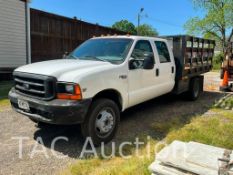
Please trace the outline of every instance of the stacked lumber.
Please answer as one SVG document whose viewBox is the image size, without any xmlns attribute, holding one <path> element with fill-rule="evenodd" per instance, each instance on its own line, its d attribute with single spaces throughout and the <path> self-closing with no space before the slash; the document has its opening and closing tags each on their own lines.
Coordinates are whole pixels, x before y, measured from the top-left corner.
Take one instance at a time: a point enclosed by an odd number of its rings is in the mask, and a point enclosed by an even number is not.
<svg viewBox="0 0 233 175">
<path fill-rule="evenodd" d="M 153 175 L 233 175 L 233 167 L 232 165 L 233 155 L 232 151 L 226 150 L 222 148 L 215 147 L 194 142 L 187 143 L 178 141 L 174 141 L 173 143 L 166 147 L 157 154 L 155 162 L 152 163 L 149 168 Z"/>
</svg>

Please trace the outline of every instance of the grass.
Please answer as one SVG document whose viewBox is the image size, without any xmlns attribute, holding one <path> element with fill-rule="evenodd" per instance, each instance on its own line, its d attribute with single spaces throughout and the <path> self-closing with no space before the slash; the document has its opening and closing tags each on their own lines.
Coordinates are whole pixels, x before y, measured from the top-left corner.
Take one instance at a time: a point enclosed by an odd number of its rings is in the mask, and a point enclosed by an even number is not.
<svg viewBox="0 0 233 175">
<path fill-rule="evenodd" d="M 213 107 L 206 114 L 199 116 L 193 116 L 190 120 L 182 116 L 175 117 L 170 120 L 164 121 L 160 123 L 156 123 L 152 125 L 153 129 L 157 132 L 160 132 L 165 135 L 164 141 L 169 144 L 175 140 L 186 141 L 184 142 L 194 141 L 215 146 L 222 147 L 228 149 L 233 149 L 233 142 L 232 138 L 233 132 L 233 111 L 230 110 L 220 109 Z M 114 158 L 106 160 L 105 159 L 97 158 L 83 160 L 79 160 L 74 164 L 70 165 L 65 171 L 61 172 L 61 174 L 66 175 L 132 175 L 147 175 L 151 174 L 148 170 L 148 166 L 153 162 L 155 154 L 154 150 L 150 152 L 150 157 L 139 158 L 135 156 L 134 151 L 131 150 L 132 154 L 132 158 L 128 159 L 123 159 L 119 157 Z M 225 103 L 232 103 L 233 98 L 224 99 Z M 140 151 L 145 154 L 146 147 L 142 147 Z M 156 145 L 159 140 L 154 140 L 152 145 Z"/>
<path fill-rule="evenodd" d="M 153 160 L 154 159 L 137 158 L 133 158 L 129 160 L 124 160 L 120 158 L 113 158 L 115 159 L 107 160 L 93 159 L 77 163 L 70 167 L 71 171 L 64 174 L 71 174 L 71 175 L 75 174 L 84 175 L 92 174 L 97 175 L 110 175 L 108 174 L 115 175 L 132 175 L 139 174 L 143 175 L 146 174 L 150 174 L 149 169 L 148 171 L 148 166 Z"/>
<path fill-rule="evenodd" d="M 9 105 L 8 94 L 9 91 L 13 85 L 13 83 L 11 82 L 0 82 L 0 109 L 8 105 Z"/>
<path fill-rule="evenodd" d="M 166 139 L 167 143 L 170 143 L 175 140 L 185 141 L 186 142 L 193 141 L 201 143 L 229 149 L 233 149 L 233 142 L 232 138 L 233 132 L 233 112 L 231 111 L 226 111 L 219 109 L 213 109 L 210 112 L 213 114 L 210 116 L 200 116 L 195 118 L 191 120 L 190 124 L 185 125 L 184 127 L 178 130 L 171 131 L 167 136 Z"/>
<path fill-rule="evenodd" d="M 85 160 L 81 160 L 77 161 L 77 163 L 70 165 L 68 169 L 62 172 L 61 174 L 66 175 L 143 175 L 147 174 L 149 175 L 150 173 L 148 169 L 148 165 L 154 160 L 154 151 L 150 152 L 148 157 L 146 156 L 141 158 L 136 156 L 132 153 L 132 158 L 128 159 L 123 159 L 119 157 L 115 157 L 111 159 L 105 159 L 97 158 Z M 147 151 L 146 146 L 140 149 L 140 155 L 144 155 L 147 154 Z M 155 142 L 153 141 L 149 143 L 151 147 L 155 146 Z"/>
</svg>

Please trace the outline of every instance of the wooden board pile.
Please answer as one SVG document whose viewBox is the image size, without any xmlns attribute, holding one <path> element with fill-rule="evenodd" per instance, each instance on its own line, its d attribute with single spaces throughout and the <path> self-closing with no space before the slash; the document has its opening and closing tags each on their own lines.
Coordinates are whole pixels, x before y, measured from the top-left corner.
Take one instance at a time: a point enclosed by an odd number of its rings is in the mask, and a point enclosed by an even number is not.
<svg viewBox="0 0 233 175">
<path fill-rule="evenodd" d="M 151 164 L 149 168 L 153 175 L 233 175 L 233 165 L 232 167 L 233 159 L 233 155 L 232 151 L 220 148 L 202 144 L 198 143 L 192 142 L 187 143 L 178 141 L 174 141 L 173 143 L 166 147 L 156 155 L 156 160 Z"/>
</svg>

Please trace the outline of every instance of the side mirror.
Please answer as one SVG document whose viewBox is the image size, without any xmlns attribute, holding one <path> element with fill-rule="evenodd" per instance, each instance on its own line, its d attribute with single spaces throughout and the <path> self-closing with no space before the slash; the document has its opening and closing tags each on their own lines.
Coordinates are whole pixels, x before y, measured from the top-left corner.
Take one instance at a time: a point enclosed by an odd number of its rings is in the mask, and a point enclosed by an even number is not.
<svg viewBox="0 0 233 175">
<path fill-rule="evenodd" d="M 63 55 L 63 59 L 65 59 L 69 54 L 69 52 L 65 52 Z"/>
<path fill-rule="evenodd" d="M 134 58 L 130 59 L 129 64 L 129 68 L 130 70 L 137 69 L 143 69 L 144 60 L 142 59 L 132 59 Z"/>
<path fill-rule="evenodd" d="M 153 69 L 154 67 L 154 63 L 155 65 L 154 61 L 154 57 L 152 56 L 146 56 L 143 63 L 143 69 L 150 70 L 148 69 Z"/>
<path fill-rule="evenodd" d="M 132 70 L 137 68 L 136 63 L 137 62 L 133 59 L 130 59 L 129 62 L 129 69 Z"/>
</svg>

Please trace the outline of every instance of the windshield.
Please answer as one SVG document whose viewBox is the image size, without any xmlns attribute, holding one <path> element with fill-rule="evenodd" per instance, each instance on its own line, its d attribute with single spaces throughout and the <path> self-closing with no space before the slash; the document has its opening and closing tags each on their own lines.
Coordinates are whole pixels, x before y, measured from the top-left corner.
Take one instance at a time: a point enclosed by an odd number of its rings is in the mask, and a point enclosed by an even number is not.
<svg viewBox="0 0 233 175">
<path fill-rule="evenodd" d="M 69 57 L 71 59 L 91 60 L 103 61 L 107 61 L 113 63 L 119 64 L 123 62 L 126 58 L 133 41 L 132 39 L 111 39 L 107 38 L 109 39 L 92 39 L 85 42 L 71 53 Z"/>
</svg>

